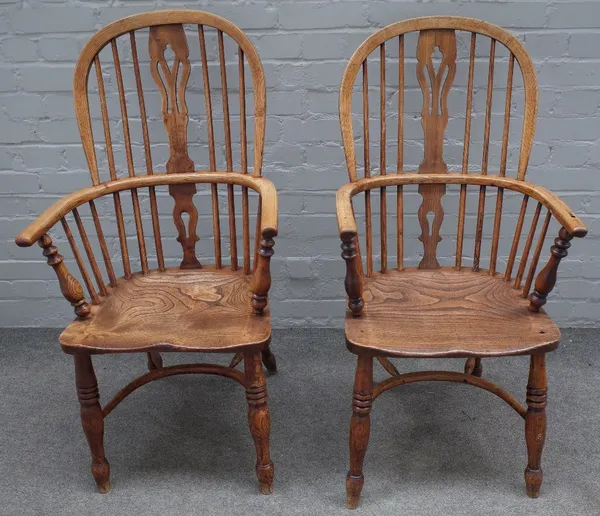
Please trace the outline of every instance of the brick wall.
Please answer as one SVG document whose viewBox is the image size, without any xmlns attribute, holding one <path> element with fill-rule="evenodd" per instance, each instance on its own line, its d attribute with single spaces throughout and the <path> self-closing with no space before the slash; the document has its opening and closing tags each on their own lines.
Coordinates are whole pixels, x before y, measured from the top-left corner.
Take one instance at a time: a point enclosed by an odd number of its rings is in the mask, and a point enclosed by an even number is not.
<svg viewBox="0 0 600 516">
<path fill-rule="evenodd" d="M 563 326 L 600 324 L 600 242 L 598 238 L 600 201 L 600 3 L 572 1 L 458 1 L 272 1 L 264 2 L 207 0 L 198 2 L 161 1 L 0 0 L 0 326 L 61 326 L 70 318 L 70 307 L 61 297 L 51 269 L 43 264 L 39 249 L 18 249 L 13 243 L 14 235 L 60 195 L 90 184 L 75 122 L 71 92 L 74 63 L 84 43 L 97 28 L 120 17 L 154 8 L 196 7 L 227 17 L 246 31 L 262 57 L 268 88 L 268 119 L 264 174 L 279 188 L 281 232 L 273 262 L 273 313 L 276 326 L 311 325 L 342 325 L 344 306 L 343 281 L 344 265 L 340 258 L 334 211 L 334 192 L 346 179 L 337 115 L 337 92 L 345 64 L 360 42 L 376 29 L 394 21 L 415 16 L 450 14 L 478 17 L 502 25 L 521 37 L 534 59 L 540 84 L 540 116 L 528 178 L 559 193 L 590 227 L 590 236 L 576 243 L 561 267 L 559 283 L 548 309 Z"/>
</svg>

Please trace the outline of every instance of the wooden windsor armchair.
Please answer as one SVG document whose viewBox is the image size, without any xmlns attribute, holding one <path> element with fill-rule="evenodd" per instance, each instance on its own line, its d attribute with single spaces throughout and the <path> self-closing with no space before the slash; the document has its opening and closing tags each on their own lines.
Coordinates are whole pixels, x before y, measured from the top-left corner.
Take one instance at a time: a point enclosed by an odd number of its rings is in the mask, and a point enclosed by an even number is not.
<svg viewBox="0 0 600 516">
<path fill-rule="evenodd" d="M 482 21 L 459 17 L 428 17 L 405 20 L 385 27 L 366 39 L 353 55 L 343 77 L 340 92 L 341 129 L 350 181 L 337 191 L 337 213 L 343 255 L 347 268 L 345 283 L 348 299 L 345 330 L 347 346 L 357 357 L 350 430 L 350 466 L 346 482 L 348 507 L 357 508 L 364 481 L 363 462 L 369 438 L 371 405 L 380 394 L 396 386 L 423 381 L 461 382 L 488 390 L 509 404 L 524 419 L 528 459 L 525 477 L 528 496 L 537 498 L 542 482 L 541 456 L 546 432 L 546 384 L 545 353 L 557 348 L 561 332 L 542 308 L 556 281 L 559 262 L 566 256 L 572 237 L 584 237 L 588 229 L 558 197 L 543 187 L 524 181 L 532 146 L 537 110 L 537 84 L 532 62 L 521 42 L 502 28 Z M 530 368 L 525 405 L 501 388 L 482 377 L 481 358 L 530 354 Z M 467 357 L 464 372 L 428 371 L 400 374 L 389 357 Z M 548 228 L 553 219 L 561 226 L 548 262 L 535 276 Z M 486 95 L 474 97 L 474 83 L 479 71 L 487 74 Z M 377 359 L 391 376 L 375 385 L 373 379 L 373 359 Z M 463 98 L 465 118 L 453 112 L 448 100 Z M 458 127 L 463 141 L 453 146 L 446 129 Z M 496 111 L 493 101 L 502 82 L 507 86 Z M 409 73 L 406 56 L 416 55 L 416 74 Z M 355 195 L 365 192 L 365 208 L 353 205 Z M 412 217 L 419 226 L 413 240 L 407 223 Z M 457 205 L 458 219 L 448 221 L 448 211 Z M 364 177 L 360 179 L 357 158 L 361 149 Z M 514 155 L 516 178 L 506 177 Z M 520 132 L 520 144 L 510 147 L 509 139 Z M 456 156 L 453 174 L 444 157 Z M 475 212 L 467 212 L 467 199 L 476 202 Z M 420 112 L 410 113 L 409 94 Z M 494 212 L 485 212 L 486 200 L 493 203 Z M 372 222 L 379 204 L 379 228 Z M 360 221 L 365 223 L 364 239 L 357 229 Z M 395 243 L 395 264 L 387 262 Z M 467 80 L 460 80 L 456 69 L 462 67 Z M 482 108 L 482 117 L 473 111 L 479 100 Z M 475 160 L 473 148 L 478 144 L 482 150 Z M 418 166 L 415 172 L 407 164 L 412 158 Z M 521 237 L 525 226 L 530 225 L 523 245 Z M 353 129 L 362 125 L 359 137 L 355 138 Z M 443 230 L 451 226 L 449 236 L 442 239 Z M 371 155 L 378 150 L 378 168 Z M 391 147 L 395 163 L 388 164 Z M 374 248 L 373 239 L 379 237 L 379 249 Z M 379 133 L 373 138 L 369 132 L 378 127 Z M 418 252 L 407 249 L 412 241 Z M 353 110 L 353 99 L 362 109 Z M 474 199 L 467 187 L 475 187 Z M 522 73 L 515 75 L 515 62 Z M 370 88 L 377 98 L 369 98 Z M 372 200 L 379 193 L 379 203 Z"/>
<path fill-rule="evenodd" d="M 277 194 L 272 183 L 261 177 L 265 127 L 266 93 L 262 65 L 254 47 L 240 29 L 223 18 L 200 11 L 173 10 L 143 13 L 118 20 L 96 33 L 83 49 L 75 69 L 74 88 L 76 115 L 93 184 L 58 201 L 15 238 L 18 246 L 39 245 L 57 276 L 63 296 L 72 304 L 77 317 L 59 337 L 64 352 L 74 355 L 76 384 L 83 427 L 92 455 L 91 471 L 101 493 L 109 491 L 109 464 L 104 453 L 104 420 L 125 397 L 152 380 L 180 374 L 201 373 L 229 377 L 244 386 L 249 409 L 248 419 L 257 454 L 256 470 L 262 494 L 271 493 L 274 472 L 269 449 L 270 420 L 262 361 L 270 372 L 276 371 L 276 361 L 269 348 L 271 328 L 267 297 L 271 282 L 269 268 L 277 227 Z M 91 356 L 97 354 L 147 352 L 149 372 L 132 381 L 102 408 Z M 228 367 L 211 364 L 164 365 L 160 352 L 215 352 L 236 354 Z M 71 274 L 48 233 L 60 221 L 89 295 L 87 300 L 79 281 Z M 191 156 L 204 150 L 208 156 L 208 170 L 197 170 Z M 86 264 L 68 220 L 73 216 L 91 271 Z M 188 109 L 202 103 L 206 106 L 201 121 L 190 116 Z M 256 212 L 256 235 L 252 251 L 250 237 L 250 212 Z M 247 97 L 253 101 L 253 129 L 247 126 Z M 221 235 L 221 211 L 224 206 L 229 232 Z M 200 56 L 200 67 L 193 67 L 189 58 L 190 48 Z M 178 244 L 170 247 L 165 238 L 175 227 Z M 215 71 L 221 92 L 215 97 L 210 81 Z M 158 212 L 171 201 L 172 215 L 161 219 Z M 209 265 L 196 251 L 205 242 L 204 254 L 215 262 Z M 227 65 L 234 67 L 234 86 L 228 83 Z M 139 255 L 129 244 L 132 228 Z M 106 269 L 104 275 L 96 257 L 101 254 Z M 219 145 L 217 129 L 223 128 L 224 142 Z M 203 196 L 195 195 L 201 186 L 210 187 Z M 203 224 L 213 228 L 204 233 L 197 229 Z M 221 103 L 221 113 L 212 107 L 213 101 Z M 120 168 L 116 160 L 124 156 L 126 165 Z M 237 126 L 239 141 L 232 135 L 232 126 Z M 233 58 L 227 62 L 226 53 L 233 48 Z M 212 49 L 216 55 L 214 64 L 208 57 Z M 243 359 L 244 373 L 235 368 Z M 167 173 L 158 173 L 163 161 Z M 226 193 L 220 192 L 218 185 L 226 185 Z M 189 132 L 196 141 L 188 145 Z M 231 103 L 229 94 L 240 98 Z M 147 238 L 149 225 L 154 238 Z M 245 81 L 248 67 L 251 81 Z"/>
</svg>

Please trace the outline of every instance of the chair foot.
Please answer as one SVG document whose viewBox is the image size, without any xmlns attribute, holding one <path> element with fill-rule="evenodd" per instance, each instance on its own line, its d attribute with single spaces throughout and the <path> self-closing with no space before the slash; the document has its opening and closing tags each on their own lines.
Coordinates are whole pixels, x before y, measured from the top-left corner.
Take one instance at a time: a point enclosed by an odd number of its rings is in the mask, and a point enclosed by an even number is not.
<svg viewBox="0 0 600 516">
<path fill-rule="evenodd" d="M 541 465 L 542 454 L 546 433 L 547 377 L 545 363 L 545 355 L 532 355 L 531 358 L 526 400 L 528 409 L 525 418 L 525 434 L 527 447 L 528 463 L 525 471 L 526 493 L 531 498 L 538 498 L 543 480 L 543 475 Z"/>
<path fill-rule="evenodd" d="M 107 493 L 110 488 L 110 466 L 104 454 L 104 426 L 102 410 L 99 401 L 99 394 L 97 382 L 90 355 L 74 355 L 76 387 L 80 406 L 80 412 L 83 429 L 88 442 L 92 458 L 91 471 L 100 493 Z"/>
<path fill-rule="evenodd" d="M 91 470 L 96 483 L 97 484 L 97 488 L 100 493 L 105 494 L 110 491 L 110 464 L 106 461 L 102 464 L 96 464 L 92 463 Z"/>
<path fill-rule="evenodd" d="M 262 357 L 262 361 L 265 367 L 271 374 L 275 374 L 277 371 L 277 367 L 276 358 L 270 349 L 271 348 L 267 348 L 261 352 Z"/>
<path fill-rule="evenodd" d="M 163 361 L 161 356 L 159 352 L 154 351 L 147 353 L 147 362 L 148 370 L 151 371 L 157 369 L 163 368 Z"/>
<path fill-rule="evenodd" d="M 362 474 L 357 477 L 348 474 L 346 478 L 346 487 L 347 499 L 346 503 L 348 509 L 356 509 L 359 504 L 361 492 L 364 484 L 364 477 Z"/>
<path fill-rule="evenodd" d="M 373 357 L 365 355 L 358 355 L 353 394 L 349 444 L 350 448 L 350 467 L 346 478 L 347 508 L 354 509 L 359 505 L 360 497 L 364 482 L 363 465 L 370 434 L 370 415 L 372 404 L 373 382 Z"/>
<path fill-rule="evenodd" d="M 248 418 L 250 430 L 255 444 L 257 460 L 256 465 L 256 473 L 259 483 L 260 494 L 271 494 L 273 486 L 274 468 L 270 458 L 270 447 L 269 443 L 270 433 L 270 419 L 265 378 L 262 367 L 260 352 L 250 352 L 244 354 L 244 363 L 246 383 L 246 395 L 248 406 Z"/>
<path fill-rule="evenodd" d="M 543 481 L 543 473 L 541 469 L 537 470 L 531 470 L 528 466 L 525 471 L 526 492 L 528 497 L 533 498 L 538 498 L 540 493 L 541 486 Z"/>
</svg>

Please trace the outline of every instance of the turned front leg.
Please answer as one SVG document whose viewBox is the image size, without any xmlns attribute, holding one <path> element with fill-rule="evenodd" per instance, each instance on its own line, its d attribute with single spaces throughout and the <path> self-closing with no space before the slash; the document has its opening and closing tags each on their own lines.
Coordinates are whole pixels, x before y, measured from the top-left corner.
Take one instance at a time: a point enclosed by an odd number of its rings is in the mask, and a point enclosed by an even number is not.
<svg viewBox="0 0 600 516">
<path fill-rule="evenodd" d="M 353 509 L 358 506 L 364 481 L 363 470 L 363 464 L 368 444 L 370 433 L 370 414 L 372 406 L 373 382 L 373 357 L 366 355 L 358 355 L 352 402 L 352 413 L 349 444 L 350 452 L 350 467 L 346 479 L 347 507 Z"/>
<path fill-rule="evenodd" d="M 76 355 L 74 356 L 75 364 L 75 374 L 77 393 L 80 405 L 80 412 L 83 429 L 88 442 L 92 458 L 91 471 L 100 492 L 107 493 L 110 488 L 109 476 L 111 467 L 105 457 L 103 440 L 104 432 L 104 427 L 102 409 L 99 402 L 99 394 L 97 382 L 90 355 L 86 354 Z"/>
<path fill-rule="evenodd" d="M 257 458 L 256 467 L 256 472 L 259 482 L 259 486 L 261 494 L 270 494 L 272 491 L 274 468 L 270 458 L 270 447 L 269 443 L 270 433 L 270 416 L 267 401 L 267 394 L 265 377 L 263 373 L 261 359 L 261 351 L 244 353 L 244 362 L 246 385 L 246 395 L 248 406 L 248 418 L 250 430 L 255 444 Z"/>
<path fill-rule="evenodd" d="M 528 463 L 525 473 L 527 495 L 532 498 L 538 498 L 543 479 L 543 475 L 541 467 L 541 459 L 546 433 L 547 377 L 545 363 L 545 355 L 531 355 L 529 378 L 527 388 L 527 412 L 525 418 L 525 429 L 528 459 Z"/>
</svg>

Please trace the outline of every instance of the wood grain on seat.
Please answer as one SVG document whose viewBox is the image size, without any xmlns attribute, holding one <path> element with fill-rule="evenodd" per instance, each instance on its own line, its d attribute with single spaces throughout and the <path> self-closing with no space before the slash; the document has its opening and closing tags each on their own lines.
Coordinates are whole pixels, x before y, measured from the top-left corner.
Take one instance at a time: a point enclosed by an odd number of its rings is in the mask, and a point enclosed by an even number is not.
<svg viewBox="0 0 600 516">
<path fill-rule="evenodd" d="M 346 335 L 349 348 L 356 352 L 371 351 L 392 356 L 415 357 L 433 357 L 498 356 L 529 354 L 536 351 L 548 351 L 557 347 L 561 332 L 544 311 L 533 313 L 527 309 L 529 302 L 500 275 L 491 276 L 486 272 L 459 271 L 443 268 L 429 271 L 409 269 L 401 272 L 374 273 L 371 278 L 365 278 L 364 291 L 364 309 L 361 317 L 353 317 L 349 311 L 346 320 Z"/>
<path fill-rule="evenodd" d="M 64 350 L 71 353 L 82 351 L 101 353 L 151 350 L 192 351 L 218 351 L 231 350 L 254 345 L 260 347 L 270 340 L 270 317 L 267 309 L 263 315 L 253 314 L 250 299 L 252 294 L 250 289 L 251 277 L 241 271 L 217 270 L 190 270 L 168 269 L 164 272 L 152 271 L 146 275 L 136 274 L 130 280 L 120 279 L 102 304 L 92 306 L 92 317 L 72 322 L 61 335 L 60 340 Z"/>
</svg>

